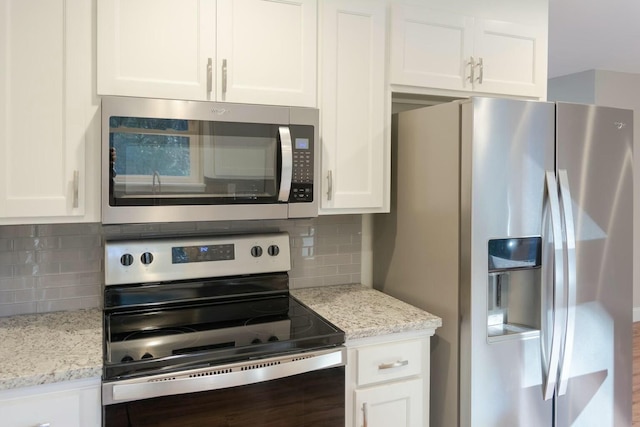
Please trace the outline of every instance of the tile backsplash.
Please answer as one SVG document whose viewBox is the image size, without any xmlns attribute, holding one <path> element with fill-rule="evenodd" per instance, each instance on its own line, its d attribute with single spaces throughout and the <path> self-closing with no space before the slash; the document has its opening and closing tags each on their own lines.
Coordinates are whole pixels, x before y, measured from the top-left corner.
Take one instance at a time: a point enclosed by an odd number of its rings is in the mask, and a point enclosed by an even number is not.
<svg viewBox="0 0 640 427">
<path fill-rule="evenodd" d="M 361 260 L 361 240 L 362 217 L 358 215 L 339 215 L 297 220 L 233 221 L 196 223 L 135 224 L 102 226 L 98 223 L 28 225 L 0 226 L 0 316 L 100 307 L 102 299 L 103 274 L 103 239 L 198 235 L 203 234 L 225 234 L 253 232 L 286 231 L 290 234 L 292 254 L 291 289 L 298 288 L 360 282 Z"/>
</svg>

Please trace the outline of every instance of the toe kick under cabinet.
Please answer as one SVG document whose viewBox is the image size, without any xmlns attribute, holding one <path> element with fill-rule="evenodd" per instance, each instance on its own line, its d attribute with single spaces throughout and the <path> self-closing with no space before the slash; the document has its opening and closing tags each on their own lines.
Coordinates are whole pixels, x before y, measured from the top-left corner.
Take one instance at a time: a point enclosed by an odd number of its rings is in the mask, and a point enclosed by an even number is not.
<svg viewBox="0 0 640 427">
<path fill-rule="evenodd" d="M 409 427 L 426 427 L 429 422 L 429 381 L 430 337 L 434 331 L 415 332 L 395 334 L 357 340 L 347 341 L 348 352 L 346 402 L 347 411 L 346 425 L 354 427 L 382 427 L 386 426 Z"/>
</svg>

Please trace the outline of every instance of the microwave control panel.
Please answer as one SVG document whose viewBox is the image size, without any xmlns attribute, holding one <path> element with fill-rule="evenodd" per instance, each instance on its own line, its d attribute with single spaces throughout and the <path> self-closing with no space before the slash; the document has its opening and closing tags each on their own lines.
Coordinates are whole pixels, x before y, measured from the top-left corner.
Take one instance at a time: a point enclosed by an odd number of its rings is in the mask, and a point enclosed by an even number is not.
<svg viewBox="0 0 640 427">
<path fill-rule="evenodd" d="M 289 202 L 313 202 L 314 163 L 314 152 L 313 128 L 309 126 L 291 126 L 292 130 L 292 151 L 293 161 L 291 190 L 289 198 Z"/>
</svg>

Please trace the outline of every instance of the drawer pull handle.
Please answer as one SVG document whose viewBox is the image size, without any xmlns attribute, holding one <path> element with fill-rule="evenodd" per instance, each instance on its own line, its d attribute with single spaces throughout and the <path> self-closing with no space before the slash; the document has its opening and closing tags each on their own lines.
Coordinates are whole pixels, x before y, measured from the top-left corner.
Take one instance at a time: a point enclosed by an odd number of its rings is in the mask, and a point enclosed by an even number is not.
<svg viewBox="0 0 640 427">
<path fill-rule="evenodd" d="M 400 367 L 405 366 L 407 366 L 409 362 L 408 360 L 401 360 L 403 361 L 398 361 L 390 363 L 384 363 L 379 365 L 378 368 L 380 370 L 391 369 Z"/>
</svg>

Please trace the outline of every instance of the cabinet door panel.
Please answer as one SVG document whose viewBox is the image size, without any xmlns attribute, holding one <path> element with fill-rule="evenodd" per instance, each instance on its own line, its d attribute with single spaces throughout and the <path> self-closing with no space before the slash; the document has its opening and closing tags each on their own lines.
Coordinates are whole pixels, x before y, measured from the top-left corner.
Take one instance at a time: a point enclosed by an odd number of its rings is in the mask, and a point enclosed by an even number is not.
<svg viewBox="0 0 640 427">
<path fill-rule="evenodd" d="M 391 83 L 396 84 L 458 90 L 471 90 L 469 63 L 473 47 L 473 18 L 429 9 L 419 6 L 394 4 L 392 8 L 391 53 Z"/>
<path fill-rule="evenodd" d="M 81 0 L 36 0 L 28 2 L 17 0 L 6 0 L 0 10 L 0 25 L 3 29 L 0 41 L 0 112 L 0 218 L 22 218 L 84 215 L 84 171 L 86 119 L 84 115 L 89 114 L 91 80 L 91 3 Z"/>
<path fill-rule="evenodd" d="M 388 193 L 388 148 L 385 144 L 387 118 L 385 80 L 385 3 L 381 1 L 334 1 L 323 1 L 322 16 L 321 46 L 323 59 L 321 72 L 322 100 L 321 104 L 322 168 L 322 213 L 345 213 L 344 209 L 380 210 L 389 204 L 384 200 Z"/>
<path fill-rule="evenodd" d="M 208 60 L 215 61 L 215 0 L 104 0 L 98 2 L 98 93 L 103 94 L 201 100 L 214 99 L 208 89 L 208 82 L 215 77 L 208 74 Z"/>
<path fill-rule="evenodd" d="M 482 82 L 476 80 L 475 90 L 485 92 L 529 96 L 544 97 L 544 93 L 540 93 L 541 88 L 540 79 L 546 78 L 546 37 L 539 28 L 505 22 L 488 20 L 478 20 L 476 24 L 475 49 L 476 56 L 483 59 Z M 475 73 L 479 77 L 480 69 Z"/>
<path fill-rule="evenodd" d="M 223 74 L 218 78 L 218 101 L 306 106 L 316 107 L 316 15 L 316 0 L 273 1 L 269 0 L 218 0 L 217 19 L 218 34 L 217 61 L 218 72 Z M 226 77 L 223 70 L 226 61 Z"/>
<path fill-rule="evenodd" d="M 422 379 L 411 380 L 387 384 L 355 391 L 356 412 L 355 416 L 356 426 L 381 427 L 423 427 L 422 406 L 429 404 L 423 400 L 423 390 Z"/>
</svg>

